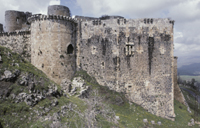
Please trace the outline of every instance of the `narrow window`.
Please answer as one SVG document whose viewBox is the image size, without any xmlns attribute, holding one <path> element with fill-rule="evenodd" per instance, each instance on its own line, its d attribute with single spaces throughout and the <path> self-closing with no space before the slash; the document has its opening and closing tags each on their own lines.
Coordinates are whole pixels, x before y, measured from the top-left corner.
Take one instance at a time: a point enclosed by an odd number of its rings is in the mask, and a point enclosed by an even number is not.
<svg viewBox="0 0 200 128">
<path fill-rule="evenodd" d="M 146 19 L 144 19 L 144 23 L 146 24 Z"/>
<path fill-rule="evenodd" d="M 153 19 L 151 19 L 151 25 L 153 23 Z"/>
<path fill-rule="evenodd" d="M 147 23 L 149 24 L 149 19 L 147 19 Z"/>
<path fill-rule="evenodd" d="M 118 18 L 117 23 L 120 24 L 120 19 L 119 20 Z"/>
<path fill-rule="evenodd" d="M 73 49 L 74 49 L 72 45 L 70 44 L 67 49 L 67 54 L 73 54 Z"/>
<path fill-rule="evenodd" d="M 16 20 L 17 24 L 19 24 L 19 17 L 17 17 Z"/>
</svg>

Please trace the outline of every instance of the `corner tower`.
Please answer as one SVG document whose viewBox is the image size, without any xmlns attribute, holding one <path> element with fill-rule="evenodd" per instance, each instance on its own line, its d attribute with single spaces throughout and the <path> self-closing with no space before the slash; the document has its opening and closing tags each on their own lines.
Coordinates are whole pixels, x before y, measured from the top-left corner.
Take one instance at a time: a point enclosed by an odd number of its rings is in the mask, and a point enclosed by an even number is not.
<svg viewBox="0 0 200 128">
<path fill-rule="evenodd" d="M 68 7 L 59 5 L 50 5 L 52 6 L 48 6 L 48 15 L 59 15 L 66 16 L 70 16 L 70 11 Z"/>
<path fill-rule="evenodd" d="M 22 28 L 22 24 L 26 22 L 26 16 L 24 12 L 17 11 L 11 10 L 7 10 L 5 13 L 5 31 L 8 32 L 12 32 L 16 30 L 20 30 Z"/>
<path fill-rule="evenodd" d="M 76 21 L 69 17 L 57 15 L 35 15 L 28 19 L 31 24 L 31 50 L 32 48 L 31 55 L 31 63 L 38 68 L 44 72 L 46 75 L 57 83 L 60 84 L 62 80 L 66 78 L 71 79 L 73 76 L 75 72 L 76 68 L 76 60 L 75 56 L 76 54 L 75 50 L 76 44 Z"/>
</svg>

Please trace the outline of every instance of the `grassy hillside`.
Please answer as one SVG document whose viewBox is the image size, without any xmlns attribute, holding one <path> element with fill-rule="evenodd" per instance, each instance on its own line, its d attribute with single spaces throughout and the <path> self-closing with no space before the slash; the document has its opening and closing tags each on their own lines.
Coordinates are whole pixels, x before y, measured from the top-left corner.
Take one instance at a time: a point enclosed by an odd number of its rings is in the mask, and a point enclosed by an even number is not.
<svg viewBox="0 0 200 128">
<path fill-rule="evenodd" d="M 195 119 L 199 118 L 198 119 L 199 123 L 200 121 L 200 107 L 199 109 L 200 103 L 199 104 L 193 95 L 192 95 L 187 91 L 183 89 L 181 89 L 186 100 L 189 106 L 192 110 L 195 111 L 195 115 L 193 111 L 193 114 L 192 117 Z M 196 91 L 192 88 L 187 87 L 183 86 L 180 87 L 183 88 L 184 88 L 193 92 L 194 92 Z M 198 94 L 197 92 L 198 96 L 200 96 L 199 92 Z"/>
<path fill-rule="evenodd" d="M 123 128 L 124 127 L 131 127 L 129 128 L 138 127 L 146 127 L 146 126 L 158 128 L 167 128 L 171 127 L 184 128 L 188 127 L 188 123 L 192 117 L 192 113 L 191 115 L 187 110 L 186 106 L 175 100 L 174 102 L 175 108 L 175 112 L 176 116 L 175 121 L 170 121 L 170 120 L 155 116 L 148 112 L 138 105 L 133 103 L 131 104 L 127 101 L 123 94 L 122 94 L 106 89 L 108 87 L 103 87 L 99 85 L 96 82 L 96 84 L 89 82 L 86 84 L 90 85 L 94 85 L 92 86 L 97 87 L 98 90 L 102 90 L 103 89 L 104 90 L 103 92 L 107 95 L 104 97 L 110 97 L 103 101 L 110 106 L 116 114 L 117 117 L 118 115 L 120 119 L 118 122 L 118 126 Z M 93 82 L 95 78 L 91 78 L 89 77 L 86 72 L 82 71 L 80 72 L 78 72 L 76 73 L 80 75 L 78 76 L 82 76 L 85 80 L 90 81 L 90 79 L 92 79 Z M 118 105 L 114 104 L 116 95 L 117 96 L 119 96 L 123 98 L 124 99 L 124 103 L 122 105 Z M 159 121 L 163 122 L 162 123 L 161 127 L 157 124 L 152 125 L 151 123 L 152 119 L 156 123 Z M 147 119 L 148 121 L 148 123 L 143 123 L 143 119 Z M 101 98 L 103 94 L 99 91 Z M 106 124 L 102 122 L 101 124 L 104 125 Z M 110 127 L 109 125 L 107 126 L 103 126 L 106 127 Z M 197 124 L 196 126 L 192 126 L 194 127 L 198 127 Z"/>
<path fill-rule="evenodd" d="M 0 77 L 5 74 L 6 69 L 13 73 L 17 68 L 21 73 L 14 78 L 16 79 L 6 79 L 0 80 L 0 118 L 0 127 L 11 128 L 19 127 L 24 128 L 30 127 L 34 128 L 49 127 L 55 128 L 56 127 L 62 127 L 79 128 L 83 127 L 108 128 L 137 128 L 153 127 L 156 128 L 187 128 L 191 118 L 192 118 L 192 114 L 188 113 L 186 107 L 177 101 L 174 101 L 176 118 L 174 122 L 151 114 L 138 105 L 133 103 L 129 103 L 123 93 L 119 93 L 111 90 L 107 87 L 99 85 L 94 78 L 90 76 L 84 71 L 77 71 L 74 77 L 81 77 L 85 81 L 85 85 L 90 88 L 86 97 L 82 99 L 78 97 L 79 93 L 78 91 L 73 95 L 63 92 L 61 86 L 57 85 L 46 77 L 46 75 L 29 63 L 24 60 L 20 55 L 13 53 L 8 49 L 0 47 L 0 54 L 2 58 L 2 62 L 0 64 Z M 31 105 L 27 104 L 28 101 L 22 98 L 25 94 L 32 97 L 33 99 L 37 99 L 36 95 L 44 98 L 37 100 L 36 104 Z M 27 74 L 29 77 L 28 84 L 20 84 Z M 144 123 L 143 120 L 147 118 L 148 122 Z M 31 90 L 32 84 L 34 81 L 34 88 Z M 156 123 L 159 121 L 162 123 L 160 126 Z M 155 121 L 155 124 L 151 124 L 151 121 Z M 198 128 L 200 126 L 195 125 L 194 128 Z"/>
</svg>

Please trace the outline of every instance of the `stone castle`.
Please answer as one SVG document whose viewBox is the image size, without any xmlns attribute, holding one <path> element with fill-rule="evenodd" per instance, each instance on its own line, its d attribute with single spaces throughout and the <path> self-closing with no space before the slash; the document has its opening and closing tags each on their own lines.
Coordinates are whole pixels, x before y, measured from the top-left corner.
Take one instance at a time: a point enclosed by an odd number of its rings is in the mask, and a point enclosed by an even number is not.
<svg viewBox="0 0 200 128">
<path fill-rule="evenodd" d="M 174 109 L 174 98 L 179 94 L 179 99 L 178 100 L 184 103 L 184 97 L 182 97 L 180 89 L 177 84 L 177 57 L 172 56 L 174 47 L 173 42 L 173 33 L 174 21 L 169 19 L 152 18 L 136 19 L 126 19 L 120 16 L 108 16 L 106 15 L 99 18 L 78 16 L 71 17 L 69 8 L 61 5 L 53 5 L 48 7 L 48 15 L 37 14 L 33 14 L 29 12 L 22 12 L 9 10 L 5 12 L 5 27 L 3 32 L 3 25 L 0 23 L 0 45 L 7 47 L 23 56 L 35 66 L 44 72 L 51 79 L 60 85 L 63 79 L 71 79 L 77 70 L 84 70 L 97 79 L 98 83 L 102 85 L 107 86 L 111 89 L 119 92 L 123 92 L 130 101 L 138 104 L 153 114 L 173 120 L 175 116 Z"/>
</svg>

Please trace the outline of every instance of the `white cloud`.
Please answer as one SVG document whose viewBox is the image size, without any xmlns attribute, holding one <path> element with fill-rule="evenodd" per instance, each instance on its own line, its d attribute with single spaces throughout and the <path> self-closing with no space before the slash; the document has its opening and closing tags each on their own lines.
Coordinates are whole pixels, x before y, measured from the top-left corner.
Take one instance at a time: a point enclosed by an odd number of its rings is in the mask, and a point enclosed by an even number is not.
<svg viewBox="0 0 200 128">
<path fill-rule="evenodd" d="M 200 18 L 200 7 L 199 9 L 198 5 L 200 2 L 200 0 L 184 0 L 183 2 L 179 2 L 176 6 L 170 8 L 169 12 L 168 16 L 169 15 L 174 18 L 175 18 L 177 22 L 190 22 L 196 20 Z"/>
<path fill-rule="evenodd" d="M 51 0 L 49 4 L 50 5 L 60 5 L 60 0 Z"/>
<path fill-rule="evenodd" d="M 150 17 L 148 16 L 160 17 L 160 14 L 162 14 L 169 8 L 175 5 L 179 2 L 185 0 L 139 0 L 141 1 L 135 0 L 93 0 L 77 0 L 77 4 L 82 8 L 83 12 L 83 14 L 89 14 L 94 16 L 98 16 L 104 14 L 104 13 L 109 14 L 117 14 L 125 16 L 134 17 Z"/>
</svg>

